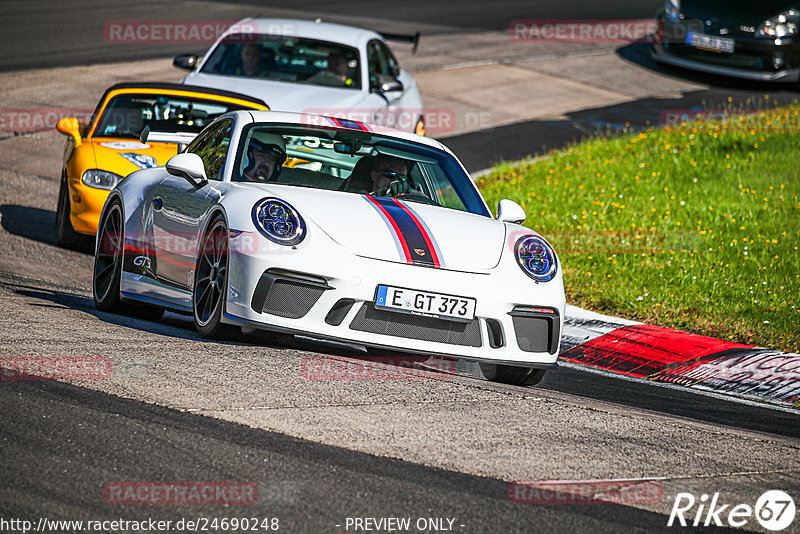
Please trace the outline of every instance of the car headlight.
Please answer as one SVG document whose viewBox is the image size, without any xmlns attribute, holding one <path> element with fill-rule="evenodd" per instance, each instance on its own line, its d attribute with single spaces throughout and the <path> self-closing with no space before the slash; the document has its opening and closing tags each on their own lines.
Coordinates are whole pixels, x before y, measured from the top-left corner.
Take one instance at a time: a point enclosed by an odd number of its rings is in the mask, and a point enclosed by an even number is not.
<svg viewBox="0 0 800 534">
<path fill-rule="evenodd" d="M 557 262 L 555 252 L 548 242 L 539 236 L 529 235 L 517 240 L 515 247 L 515 255 L 520 268 L 529 276 L 538 282 L 546 282 L 552 280 L 555 276 L 557 272 Z"/>
<path fill-rule="evenodd" d="M 84 172 L 81 179 L 82 183 L 90 187 L 108 190 L 114 188 L 117 183 L 123 179 L 120 175 L 111 172 L 95 169 L 91 169 Z"/>
<path fill-rule="evenodd" d="M 763 22 L 754 35 L 758 37 L 779 38 L 796 35 L 798 32 L 798 26 L 800 23 L 800 10 L 796 9 L 790 9 L 783 12 L 778 15 Z"/>
<path fill-rule="evenodd" d="M 252 212 L 252 217 L 256 227 L 265 237 L 276 243 L 284 245 L 295 245 L 304 239 L 306 232 L 305 224 L 301 216 L 290 204 L 276 198 L 264 198 L 254 205 Z"/>
<path fill-rule="evenodd" d="M 664 12 L 666 17 L 671 20 L 678 20 L 680 13 L 680 0 L 666 0 L 664 7 Z"/>
</svg>

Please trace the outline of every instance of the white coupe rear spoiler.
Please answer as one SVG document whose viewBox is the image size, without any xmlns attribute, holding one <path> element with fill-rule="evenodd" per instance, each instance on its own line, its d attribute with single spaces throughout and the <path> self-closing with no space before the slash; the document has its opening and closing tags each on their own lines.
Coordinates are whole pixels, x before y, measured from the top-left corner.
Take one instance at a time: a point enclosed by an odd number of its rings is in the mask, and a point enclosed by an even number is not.
<svg viewBox="0 0 800 534">
<path fill-rule="evenodd" d="M 185 132 L 152 132 L 149 126 L 146 126 L 142 131 L 139 138 L 142 143 L 151 142 L 155 142 L 174 143 L 179 145 L 179 152 L 182 151 L 182 147 L 190 143 L 195 138 L 197 134 Z"/>
</svg>

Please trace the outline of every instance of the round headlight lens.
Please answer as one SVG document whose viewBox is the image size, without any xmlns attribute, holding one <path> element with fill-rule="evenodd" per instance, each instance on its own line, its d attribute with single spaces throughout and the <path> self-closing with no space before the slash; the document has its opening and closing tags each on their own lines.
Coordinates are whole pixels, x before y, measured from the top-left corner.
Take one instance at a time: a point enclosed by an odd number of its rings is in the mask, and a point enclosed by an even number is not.
<svg viewBox="0 0 800 534">
<path fill-rule="evenodd" d="M 275 198 L 264 198 L 254 205 L 252 212 L 252 218 L 257 229 L 266 237 L 272 241 L 284 245 L 294 245 L 302 241 L 305 236 L 305 223 L 300 215 L 290 204 Z"/>
<path fill-rule="evenodd" d="M 90 187 L 108 190 L 113 189 L 118 182 L 123 179 L 120 175 L 107 171 L 95 169 L 91 169 L 84 172 L 81 179 L 82 183 Z"/>
<path fill-rule="evenodd" d="M 537 282 L 546 282 L 552 280 L 555 276 L 557 272 L 557 262 L 555 253 L 551 246 L 542 237 L 531 235 L 520 238 L 516 243 L 515 248 L 515 255 L 518 263 L 523 271 Z"/>
</svg>

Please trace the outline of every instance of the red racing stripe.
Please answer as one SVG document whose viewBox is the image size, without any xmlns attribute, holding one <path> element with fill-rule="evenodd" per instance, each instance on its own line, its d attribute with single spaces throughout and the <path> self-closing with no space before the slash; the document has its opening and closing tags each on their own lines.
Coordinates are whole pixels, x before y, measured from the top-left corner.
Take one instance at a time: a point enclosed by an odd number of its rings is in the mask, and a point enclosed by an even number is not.
<svg viewBox="0 0 800 534">
<path fill-rule="evenodd" d="M 428 247 L 433 263 L 436 268 L 440 268 L 440 263 L 431 239 L 424 227 L 413 213 L 404 204 L 395 199 L 392 199 L 394 203 L 401 207 L 405 213 L 409 216 L 421 233 Z"/>
<path fill-rule="evenodd" d="M 402 247 L 407 263 L 412 263 L 413 261 L 408 244 L 403 234 L 400 230 L 397 224 L 393 218 L 384 207 L 371 196 L 366 194 L 364 197 L 376 207 L 380 210 L 384 217 L 390 224 L 395 235 Z"/>
</svg>

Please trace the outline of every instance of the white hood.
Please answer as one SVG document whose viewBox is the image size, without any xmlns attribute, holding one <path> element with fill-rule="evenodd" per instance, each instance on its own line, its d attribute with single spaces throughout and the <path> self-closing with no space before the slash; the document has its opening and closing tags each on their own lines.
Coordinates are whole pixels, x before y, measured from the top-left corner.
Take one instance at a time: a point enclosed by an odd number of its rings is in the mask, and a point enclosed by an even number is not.
<svg viewBox="0 0 800 534">
<path fill-rule="evenodd" d="M 292 204 L 306 220 L 310 220 L 343 247 L 360 256 L 402 263 L 409 263 L 398 245 L 397 233 L 379 210 L 363 195 L 288 186 L 277 186 L 250 184 Z M 505 225 L 491 218 L 451 209 L 411 202 L 403 202 L 404 206 L 408 208 L 420 222 L 436 251 L 441 267 L 445 269 L 469 272 L 480 272 L 493 268 L 499 263 L 505 240 Z"/>
<path fill-rule="evenodd" d="M 193 72 L 185 78 L 184 83 L 200 86 L 237 92 L 262 99 L 273 111 L 305 112 L 310 113 L 335 115 L 337 110 L 345 110 L 359 107 L 364 97 L 361 90 L 321 86 L 308 84 L 275 81 L 260 79 Z"/>
</svg>

